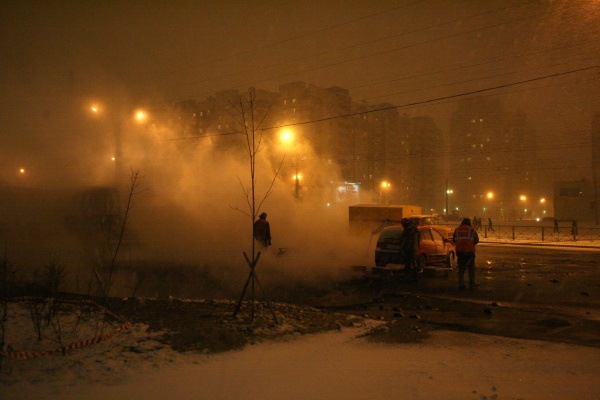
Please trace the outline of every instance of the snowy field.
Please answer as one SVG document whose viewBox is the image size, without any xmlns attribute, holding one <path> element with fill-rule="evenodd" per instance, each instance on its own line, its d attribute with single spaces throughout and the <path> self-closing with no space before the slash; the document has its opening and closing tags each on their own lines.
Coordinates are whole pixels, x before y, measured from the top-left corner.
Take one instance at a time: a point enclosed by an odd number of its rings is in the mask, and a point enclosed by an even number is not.
<svg viewBox="0 0 600 400">
<path fill-rule="evenodd" d="M 0 399 L 224 399 L 436 399 L 599 399 L 600 349 L 544 342 L 519 340 L 445 331 L 435 332 L 424 343 L 392 345 L 372 344 L 359 336 L 370 327 L 350 328 L 337 332 L 303 336 L 290 336 L 287 341 L 271 342 L 250 346 L 244 350 L 211 355 L 195 353 L 179 354 L 155 340 L 162 332 L 149 334 L 143 325 L 137 324 L 101 343 L 68 352 L 65 356 L 59 354 L 32 359 L 18 360 L 5 360 L 0 375 Z"/>
</svg>

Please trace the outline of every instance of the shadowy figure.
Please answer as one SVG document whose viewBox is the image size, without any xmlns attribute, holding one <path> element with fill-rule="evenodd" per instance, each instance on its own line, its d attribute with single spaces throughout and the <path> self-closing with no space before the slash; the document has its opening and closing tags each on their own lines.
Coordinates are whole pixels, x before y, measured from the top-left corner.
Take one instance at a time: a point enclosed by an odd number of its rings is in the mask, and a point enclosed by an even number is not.
<svg viewBox="0 0 600 400">
<path fill-rule="evenodd" d="M 253 231 L 255 240 L 258 242 L 261 248 L 268 248 L 271 244 L 271 238 L 270 225 L 266 218 L 267 218 L 267 214 L 263 212 L 259 217 L 259 219 L 254 222 L 254 227 Z"/>
<path fill-rule="evenodd" d="M 557 218 L 554 218 L 554 231 L 552 232 L 556 233 L 559 233 L 559 227 Z"/>
<path fill-rule="evenodd" d="M 492 219 L 490 218 L 488 218 L 488 230 L 494 232 L 496 231 L 494 230 L 493 227 Z"/>
<path fill-rule="evenodd" d="M 400 246 L 401 259 L 405 266 L 405 271 L 407 278 L 412 281 L 417 281 L 418 263 L 416 259 L 420 243 L 419 242 L 420 240 L 417 226 L 413 221 L 407 218 L 402 218 L 401 223 L 404 229 L 400 241 Z"/>
<path fill-rule="evenodd" d="M 578 235 L 578 228 L 577 221 L 575 220 L 572 221 L 571 235 L 576 236 Z"/>
</svg>

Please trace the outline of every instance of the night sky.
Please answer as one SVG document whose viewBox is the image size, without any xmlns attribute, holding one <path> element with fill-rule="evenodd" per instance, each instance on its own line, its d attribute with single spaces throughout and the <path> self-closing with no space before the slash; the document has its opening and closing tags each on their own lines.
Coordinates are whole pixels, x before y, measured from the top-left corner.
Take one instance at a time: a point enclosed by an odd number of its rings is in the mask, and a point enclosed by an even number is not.
<svg viewBox="0 0 600 400">
<path fill-rule="evenodd" d="M 600 3 L 596 1 L 497 1 L 489 0 L 440 2 L 430 0 L 376 1 L 180 1 L 164 4 L 148 1 L 53 2 L 5 1 L 0 6 L 0 178 L 11 183 L 16 169 L 22 165 L 57 174 L 79 150 L 95 140 L 88 135 L 87 106 L 96 100 L 122 115 L 138 107 L 169 106 L 182 99 L 202 100 L 220 90 L 257 88 L 277 91 L 280 84 L 301 80 L 322 87 L 338 86 L 349 89 L 354 101 L 397 104 L 401 113 L 432 116 L 443 131 L 448 127 L 448 119 L 462 95 L 499 97 L 507 111 L 525 110 L 529 122 L 536 131 L 542 157 L 556 161 L 578 158 L 583 166 L 574 172 L 574 179 L 588 176 L 590 132 L 592 115 L 600 110 L 600 80 L 598 34 L 600 30 Z"/>
</svg>

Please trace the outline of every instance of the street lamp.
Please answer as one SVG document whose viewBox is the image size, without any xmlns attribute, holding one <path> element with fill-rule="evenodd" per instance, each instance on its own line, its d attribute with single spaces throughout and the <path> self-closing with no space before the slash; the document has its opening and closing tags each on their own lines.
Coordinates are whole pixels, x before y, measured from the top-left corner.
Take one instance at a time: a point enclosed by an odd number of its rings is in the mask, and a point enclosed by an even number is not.
<svg viewBox="0 0 600 400">
<path fill-rule="evenodd" d="M 527 205 L 527 196 L 523 194 L 519 196 L 519 200 L 523 203 L 523 211 L 521 215 L 521 219 L 525 217 L 527 212 L 527 208 L 525 208 Z"/>
<path fill-rule="evenodd" d="M 146 112 L 142 110 L 138 110 L 137 112 L 136 110 L 135 117 L 136 119 L 139 123 L 143 123 L 147 121 L 148 117 L 147 113 Z"/>
<path fill-rule="evenodd" d="M 445 202 L 445 212 L 446 220 L 448 220 L 448 213 L 449 207 L 448 203 L 449 199 L 449 195 L 453 193 L 453 190 L 448 188 L 448 181 L 446 178 Z"/>
<path fill-rule="evenodd" d="M 381 184 L 380 197 L 380 203 L 383 204 L 383 194 L 385 190 L 386 196 L 385 195 L 386 201 L 387 204 L 388 200 L 387 192 L 389 192 L 391 185 L 391 183 L 386 181 L 383 181 Z"/>
<path fill-rule="evenodd" d="M 293 143 L 294 155 L 295 173 L 293 177 L 294 183 L 294 196 L 297 200 L 300 196 L 300 180 L 302 177 L 299 171 L 298 149 L 297 151 L 298 144 L 293 131 L 286 129 L 281 132 L 280 137 L 281 140 L 287 147 L 292 146 L 292 142 L 295 141 L 295 143 Z"/>
<path fill-rule="evenodd" d="M 89 105 L 89 111 L 96 117 L 108 118 L 109 120 L 105 122 L 113 125 L 114 143 L 114 152 L 110 159 L 114 162 L 114 179 L 116 185 L 119 180 L 121 170 L 122 142 L 122 134 L 121 129 L 122 117 L 124 114 L 107 109 L 99 103 L 93 103 Z M 150 116 L 145 110 L 139 109 L 132 114 L 135 121 L 141 124 L 146 124 Z M 128 111 L 128 113 L 131 119 L 131 115 Z"/>
</svg>

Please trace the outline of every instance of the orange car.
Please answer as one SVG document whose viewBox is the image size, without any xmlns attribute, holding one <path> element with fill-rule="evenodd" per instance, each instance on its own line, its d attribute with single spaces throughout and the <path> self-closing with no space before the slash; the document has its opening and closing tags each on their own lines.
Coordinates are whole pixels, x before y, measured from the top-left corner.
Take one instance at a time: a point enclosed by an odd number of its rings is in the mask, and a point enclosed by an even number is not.
<svg viewBox="0 0 600 400">
<path fill-rule="evenodd" d="M 456 251 L 452 241 L 444 237 L 442 233 L 430 226 L 418 226 L 420 241 L 419 251 L 416 257 L 420 270 L 429 264 L 442 263 L 447 267 L 451 268 L 455 262 L 456 256 Z M 399 251 L 400 247 L 400 239 L 404 228 L 400 225 L 394 225 L 383 229 L 380 234 L 377 243 L 375 253 L 375 262 L 376 266 L 385 266 L 388 264 L 402 264 Z"/>
</svg>

